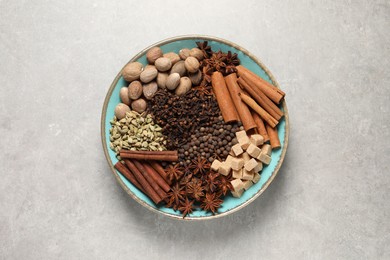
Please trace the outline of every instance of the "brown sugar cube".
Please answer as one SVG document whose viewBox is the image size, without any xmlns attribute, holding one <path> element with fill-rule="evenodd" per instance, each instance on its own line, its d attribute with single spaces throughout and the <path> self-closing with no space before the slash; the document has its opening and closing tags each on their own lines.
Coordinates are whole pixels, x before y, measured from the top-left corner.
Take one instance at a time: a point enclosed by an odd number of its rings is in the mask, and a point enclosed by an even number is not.
<svg viewBox="0 0 390 260">
<path fill-rule="evenodd" d="M 235 191 L 231 191 L 231 194 L 234 196 L 232 197 L 240 198 L 242 195 L 244 191 L 244 189 L 241 190 L 237 192 Z"/>
<path fill-rule="evenodd" d="M 253 184 L 254 183 L 250 180 L 245 180 L 247 181 L 243 181 L 243 184 L 244 190 L 248 190 Z"/>
<path fill-rule="evenodd" d="M 244 160 L 241 158 L 233 158 L 231 161 L 231 167 L 233 170 L 237 170 L 242 169 L 242 168 L 244 165 Z"/>
<path fill-rule="evenodd" d="M 221 167 L 221 162 L 219 160 L 215 159 L 211 165 L 211 170 L 218 172 L 220 165 Z"/>
<path fill-rule="evenodd" d="M 239 139 L 243 137 L 247 136 L 246 132 L 247 131 L 244 130 L 236 132 L 236 136 L 238 140 Z"/>
<path fill-rule="evenodd" d="M 264 144 L 261 149 L 261 152 L 268 155 L 269 156 L 271 156 L 272 150 L 272 148 L 270 144 Z"/>
<path fill-rule="evenodd" d="M 251 159 L 244 164 L 244 166 L 245 170 L 250 171 L 251 171 L 256 167 L 258 163 L 257 163 L 256 159 L 253 158 Z"/>
<path fill-rule="evenodd" d="M 260 174 L 256 172 L 255 174 L 254 172 L 254 176 L 252 181 L 254 182 L 252 183 L 256 183 L 260 180 L 261 176 Z"/>
<path fill-rule="evenodd" d="M 233 170 L 232 173 L 232 177 L 236 179 L 241 179 L 242 177 L 242 169 L 238 169 L 240 170 Z"/>
<path fill-rule="evenodd" d="M 254 172 L 252 171 L 248 171 L 244 169 L 243 170 L 243 174 L 241 179 L 244 180 L 253 180 L 254 176 Z"/>
<path fill-rule="evenodd" d="M 230 164 L 232 159 L 235 158 L 233 156 L 229 155 L 228 155 L 225 161 L 226 162 Z"/>
<path fill-rule="evenodd" d="M 264 143 L 264 139 L 263 136 L 262 136 L 258 134 L 253 134 L 252 136 L 251 134 L 250 140 L 255 146 L 259 146 L 263 144 Z"/>
<path fill-rule="evenodd" d="M 243 150 L 240 144 L 238 143 L 234 145 L 233 145 L 231 149 L 231 150 L 235 156 L 238 156 L 242 154 L 243 152 Z"/>
<path fill-rule="evenodd" d="M 218 170 L 218 174 L 219 173 L 223 175 L 226 176 L 230 173 L 231 169 L 230 164 L 229 164 L 225 161 L 226 162 L 222 162 Z"/>
<path fill-rule="evenodd" d="M 235 179 L 231 181 L 231 185 L 232 185 L 234 191 L 237 192 L 243 190 L 243 182 L 239 179 Z"/>
<path fill-rule="evenodd" d="M 245 152 L 239 157 L 243 159 L 245 163 L 251 159 L 250 155 L 246 152 Z"/>
<path fill-rule="evenodd" d="M 270 163 L 271 159 L 271 157 L 269 155 L 262 153 L 261 152 L 257 158 L 258 160 L 267 165 Z"/>
<path fill-rule="evenodd" d="M 247 136 L 242 136 L 244 137 L 237 138 L 238 142 L 244 151 L 245 150 L 246 150 L 251 143 L 249 137 Z"/>
<path fill-rule="evenodd" d="M 250 156 L 254 158 L 258 157 L 261 151 L 261 149 L 256 146 L 252 143 L 248 146 L 248 147 L 246 151 Z"/>
<path fill-rule="evenodd" d="M 253 171 L 257 173 L 261 171 L 263 167 L 262 162 L 258 162 L 258 164 L 254 169 Z"/>
</svg>

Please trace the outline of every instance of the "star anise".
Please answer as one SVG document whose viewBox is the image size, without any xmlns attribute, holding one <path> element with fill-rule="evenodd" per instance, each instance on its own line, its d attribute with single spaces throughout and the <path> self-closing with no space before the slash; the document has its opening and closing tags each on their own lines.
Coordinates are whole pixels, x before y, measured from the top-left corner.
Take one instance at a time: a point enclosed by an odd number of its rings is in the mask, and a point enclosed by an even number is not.
<svg viewBox="0 0 390 260">
<path fill-rule="evenodd" d="M 217 195 L 216 193 L 207 193 L 205 196 L 204 200 L 203 198 L 203 203 L 201 204 L 201 208 L 207 211 L 211 211 L 214 214 L 223 202 Z"/>
<path fill-rule="evenodd" d="M 240 64 L 240 60 L 238 59 L 238 55 L 237 53 L 233 53 L 233 55 L 231 51 L 228 51 L 228 52 L 225 57 L 226 59 L 226 65 L 232 65 L 236 66 Z"/>
<path fill-rule="evenodd" d="M 226 68 L 226 62 L 225 64 L 226 58 L 226 53 L 225 55 L 222 51 L 218 51 L 218 52 L 212 54 L 211 59 L 211 63 L 215 70 L 217 71 L 224 72 L 225 66 Z"/>
<path fill-rule="evenodd" d="M 218 180 L 219 173 L 215 173 L 209 172 L 206 177 L 205 180 L 205 190 L 207 190 L 209 192 L 215 192 L 216 189 L 219 181 Z"/>
<path fill-rule="evenodd" d="M 172 182 L 174 180 L 179 180 L 183 175 L 184 174 L 182 169 L 179 164 L 175 164 L 174 166 L 170 164 L 166 170 L 167 176 L 170 182 Z"/>
<path fill-rule="evenodd" d="M 233 190 L 233 188 L 231 182 L 230 182 L 232 179 L 231 174 L 230 176 L 226 176 L 220 175 L 219 177 L 219 181 L 218 186 L 221 192 L 221 195 L 225 196 L 229 191 Z"/>
<path fill-rule="evenodd" d="M 209 58 L 212 54 L 213 53 L 211 49 L 211 46 L 208 46 L 208 41 L 205 41 L 201 42 L 196 42 L 196 44 L 198 47 L 203 53 L 203 55 L 205 59 Z"/>
<path fill-rule="evenodd" d="M 167 193 L 167 201 L 166 205 L 167 207 L 171 207 L 176 210 L 177 210 L 180 204 L 180 201 L 184 200 L 184 195 L 185 197 L 186 193 L 183 186 L 178 183 L 177 183 L 171 187 L 171 191 Z"/>
<path fill-rule="evenodd" d="M 202 80 L 200 84 L 200 86 L 207 87 L 205 86 L 210 86 L 211 82 L 211 76 L 214 70 L 213 69 L 213 68 L 207 65 L 202 67 Z"/>
<path fill-rule="evenodd" d="M 195 178 L 190 182 L 188 183 L 187 188 L 187 193 L 193 198 L 197 201 L 200 201 L 201 199 L 204 195 L 203 190 L 202 183 L 199 179 Z"/>
<path fill-rule="evenodd" d="M 193 205 L 194 201 L 190 201 L 187 196 L 185 200 L 178 208 L 180 212 L 181 211 L 183 215 L 183 217 L 184 219 L 186 215 L 192 213 L 193 211 Z"/>
<path fill-rule="evenodd" d="M 210 163 L 204 158 L 198 157 L 196 160 L 192 160 L 191 166 L 190 167 L 192 168 L 193 172 L 195 175 L 199 173 L 203 174 L 204 173 L 208 170 L 210 169 Z"/>
</svg>

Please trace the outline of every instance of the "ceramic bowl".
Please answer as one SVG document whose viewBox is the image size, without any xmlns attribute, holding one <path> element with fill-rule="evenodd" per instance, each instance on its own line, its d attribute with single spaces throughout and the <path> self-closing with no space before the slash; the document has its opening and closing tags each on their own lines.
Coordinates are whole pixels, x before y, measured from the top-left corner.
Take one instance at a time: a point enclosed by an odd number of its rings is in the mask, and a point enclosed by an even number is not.
<svg viewBox="0 0 390 260">
<path fill-rule="evenodd" d="M 288 143 L 289 125 L 289 118 L 285 99 L 280 106 L 285 115 L 277 126 L 281 144 L 281 148 L 272 152 L 272 159 L 271 163 L 263 168 L 260 181 L 244 192 L 241 198 L 235 198 L 230 195 L 225 197 L 224 202 L 218 210 L 218 213 L 214 215 L 209 212 L 201 210 L 196 210 L 191 214 L 186 216 L 185 220 L 202 220 L 221 217 L 237 211 L 248 205 L 263 193 L 274 179 L 278 172 L 283 162 L 285 156 Z M 104 152 L 112 172 L 123 189 L 134 199 L 143 206 L 152 211 L 162 214 L 166 216 L 183 220 L 181 213 L 170 208 L 162 207 L 158 207 L 146 196 L 135 187 L 113 167 L 117 161 L 115 154 L 109 147 L 110 140 L 109 139 L 110 120 L 114 117 L 114 108 L 120 102 L 119 95 L 120 88 L 127 85 L 119 72 L 115 78 L 109 89 L 105 99 L 102 111 L 101 124 L 101 134 Z M 196 47 L 195 41 L 207 41 L 214 51 L 222 50 L 224 52 L 230 51 L 238 54 L 241 64 L 276 86 L 279 86 L 275 79 L 266 67 L 253 55 L 248 51 L 238 45 L 223 39 L 209 36 L 197 35 L 190 35 L 171 38 L 156 43 L 143 50 L 132 58 L 129 62 L 136 61 L 140 62 L 145 65 L 147 64 L 146 57 L 146 52 L 151 48 L 155 46 L 160 46 L 164 53 L 172 51 L 178 53 L 181 48 L 192 48 Z"/>
</svg>

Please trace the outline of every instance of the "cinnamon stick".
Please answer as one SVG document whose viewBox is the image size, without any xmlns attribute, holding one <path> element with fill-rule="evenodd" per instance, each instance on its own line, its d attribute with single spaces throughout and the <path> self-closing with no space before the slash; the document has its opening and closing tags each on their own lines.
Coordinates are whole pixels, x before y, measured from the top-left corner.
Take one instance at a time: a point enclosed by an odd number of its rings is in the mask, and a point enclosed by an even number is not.
<svg viewBox="0 0 390 260">
<path fill-rule="evenodd" d="M 280 141 L 278 135 L 278 133 L 276 127 L 272 128 L 270 125 L 266 124 L 266 129 L 270 139 L 270 142 L 272 149 L 277 149 L 281 147 Z"/>
<path fill-rule="evenodd" d="M 262 108 L 251 98 L 249 96 L 242 93 L 240 93 L 239 96 L 243 101 L 257 113 L 261 116 L 260 117 L 270 125 L 273 127 L 275 127 L 278 123 L 278 121 L 274 118 L 267 112 Z"/>
<path fill-rule="evenodd" d="M 158 162 L 154 161 L 149 161 L 149 163 L 159 174 L 168 184 L 172 184 L 170 182 L 167 174 L 163 168 Z"/>
<path fill-rule="evenodd" d="M 264 142 L 268 142 L 270 139 L 268 135 L 263 121 L 259 115 L 255 112 L 252 112 L 252 115 L 255 122 L 257 126 L 258 133 L 264 138 Z"/>
<path fill-rule="evenodd" d="M 131 160 L 124 160 L 126 165 L 131 171 L 134 175 L 137 180 L 144 189 L 149 197 L 155 204 L 159 204 L 162 200 L 162 199 L 156 192 L 145 178 L 138 168 L 136 166 Z"/>
<path fill-rule="evenodd" d="M 134 151 L 122 149 L 120 152 L 120 157 L 126 159 L 147 160 L 170 161 L 174 162 L 178 160 L 178 155 L 177 151 Z"/>
<path fill-rule="evenodd" d="M 148 195 L 137 180 L 133 174 L 125 165 L 118 161 L 114 166 L 121 174 L 135 186 L 141 191 L 147 195 Z"/>
<path fill-rule="evenodd" d="M 237 77 L 235 73 L 233 73 L 225 77 L 225 81 L 231 97 L 233 101 L 234 105 L 237 110 L 240 119 L 242 123 L 245 130 L 248 131 L 251 129 L 256 128 L 256 125 L 249 110 L 249 109 L 245 103 L 241 100 L 240 95 L 241 89 L 238 85 L 237 81 Z"/>
<path fill-rule="evenodd" d="M 249 84 L 256 86 L 258 88 L 273 101 L 277 104 L 279 104 L 286 94 L 278 88 L 263 79 L 254 73 L 250 71 L 241 65 L 240 65 L 236 67 L 239 75 L 241 77 Z"/>
<path fill-rule="evenodd" d="M 158 184 L 149 173 L 141 162 L 140 162 L 136 160 L 133 161 L 135 165 L 148 182 L 150 185 L 159 196 L 161 199 L 165 199 L 165 198 L 167 195 L 160 187 Z"/>
<path fill-rule="evenodd" d="M 234 105 L 228 90 L 223 76 L 222 73 L 216 71 L 212 75 L 211 80 L 213 91 L 215 95 L 217 102 L 222 114 L 222 116 L 225 122 L 230 122 L 239 121 L 239 117 L 238 116 L 237 111 Z"/>
<path fill-rule="evenodd" d="M 143 165 L 146 171 L 154 180 L 165 192 L 168 192 L 170 190 L 170 186 L 168 184 L 157 172 L 150 164 L 146 163 L 143 164 Z"/>
<path fill-rule="evenodd" d="M 244 79 L 240 77 L 238 80 L 239 86 L 243 88 L 249 93 L 252 98 L 256 100 L 258 104 L 264 108 L 267 112 L 277 120 L 279 121 L 284 113 L 260 90 L 258 88 L 254 88 L 247 83 Z"/>
</svg>

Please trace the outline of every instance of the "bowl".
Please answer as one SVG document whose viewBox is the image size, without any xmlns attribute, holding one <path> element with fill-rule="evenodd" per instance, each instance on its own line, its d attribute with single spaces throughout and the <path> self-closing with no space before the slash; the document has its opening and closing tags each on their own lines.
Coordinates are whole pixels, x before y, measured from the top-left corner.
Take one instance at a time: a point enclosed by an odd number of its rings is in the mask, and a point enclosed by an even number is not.
<svg viewBox="0 0 390 260">
<path fill-rule="evenodd" d="M 275 178 L 283 162 L 286 152 L 288 144 L 289 128 L 289 118 L 285 99 L 279 107 L 284 111 L 284 116 L 278 124 L 278 133 L 282 148 L 272 151 L 272 158 L 271 163 L 263 168 L 260 181 L 244 192 L 240 198 L 235 198 L 230 195 L 226 196 L 223 203 L 216 214 L 212 214 L 202 210 L 195 210 L 183 219 L 181 213 L 170 208 L 157 206 L 144 194 L 140 191 L 115 169 L 114 166 L 118 161 L 113 151 L 109 147 L 110 142 L 109 137 L 110 121 L 114 116 L 114 108 L 120 102 L 119 95 L 119 89 L 127 84 L 119 72 L 112 83 L 109 89 L 104 102 L 101 119 L 101 135 L 104 153 L 113 174 L 120 185 L 131 197 L 147 209 L 161 214 L 170 217 L 183 220 L 204 220 L 222 217 L 237 211 L 248 205 L 263 193 Z M 181 48 L 192 48 L 196 47 L 195 41 L 207 41 L 214 51 L 222 50 L 224 52 L 230 51 L 237 53 L 242 65 L 246 67 L 264 79 L 278 87 L 280 87 L 270 72 L 261 61 L 248 51 L 240 46 L 229 41 L 215 37 L 200 35 L 185 35 L 163 40 L 152 45 L 143 50 L 133 57 L 129 62 L 138 61 L 145 65 L 147 64 L 146 57 L 146 53 L 151 47 L 160 46 L 164 53 L 173 51 L 177 53 Z"/>
</svg>

